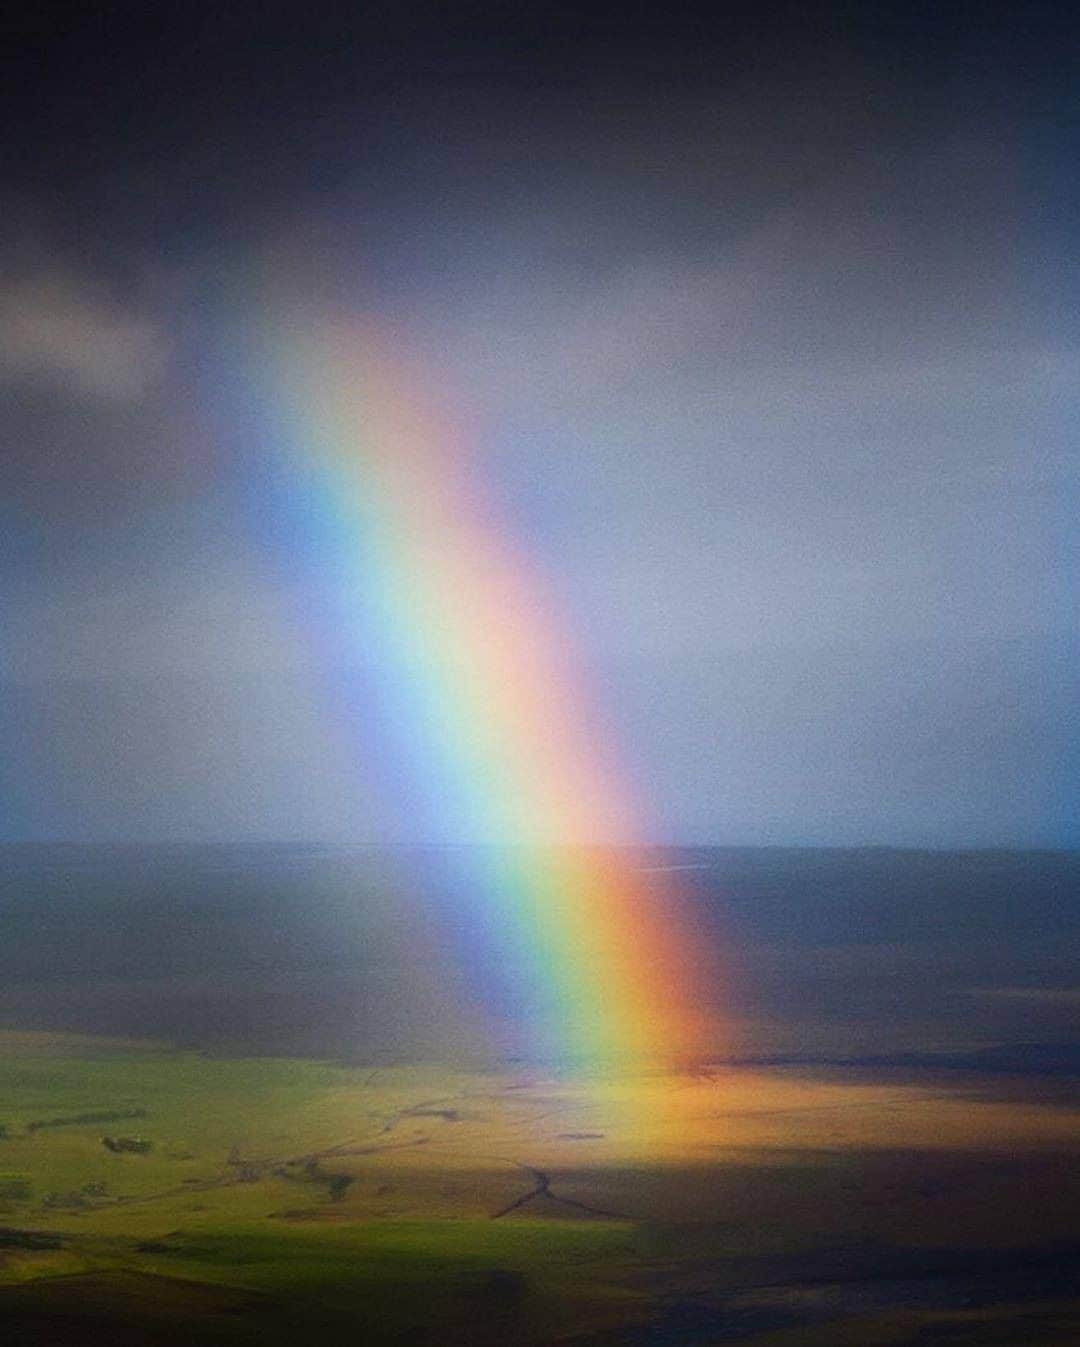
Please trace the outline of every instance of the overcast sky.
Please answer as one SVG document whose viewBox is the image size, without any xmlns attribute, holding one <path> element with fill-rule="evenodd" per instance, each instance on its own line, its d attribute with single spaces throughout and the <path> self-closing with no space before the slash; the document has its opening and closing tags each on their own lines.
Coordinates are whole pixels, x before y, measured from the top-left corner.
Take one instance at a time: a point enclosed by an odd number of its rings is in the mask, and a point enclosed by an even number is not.
<svg viewBox="0 0 1080 1347">
<path fill-rule="evenodd" d="M 320 700 L 319 657 L 296 628 L 295 613 L 340 583 L 331 566 L 273 567 L 244 507 L 224 405 L 235 375 L 226 335 L 245 315 L 231 300 L 258 257 L 287 240 L 342 304 L 393 329 L 466 410 L 475 457 L 523 554 L 535 559 L 562 612 L 567 648 L 586 663 L 623 771 L 643 796 L 648 839 L 750 843 L 966 845 L 1075 844 L 1075 445 L 1080 364 L 1077 330 L 1075 118 L 1067 31 L 1038 6 L 925 19 L 918 6 L 875 6 L 873 22 L 734 19 L 724 40 L 702 41 L 693 27 L 556 20 L 524 6 L 508 27 L 395 4 L 345 27 L 268 10 L 253 28 L 234 10 L 219 18 L 27 18 L 6 83 L 3 199 L 0 203 L 0 451 L 3 455 L 0 770 L 7 837 L 412 839 L 410 827 L 366 771 L 364 708 L 348 736 Z"/>
</svg>

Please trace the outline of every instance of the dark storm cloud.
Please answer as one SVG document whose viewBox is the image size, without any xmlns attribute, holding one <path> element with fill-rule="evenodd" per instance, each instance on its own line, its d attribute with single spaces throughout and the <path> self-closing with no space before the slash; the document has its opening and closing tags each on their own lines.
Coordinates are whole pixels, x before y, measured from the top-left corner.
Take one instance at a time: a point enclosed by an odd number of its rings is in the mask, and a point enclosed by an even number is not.
<svg viewBox="0 0 1080 1347">
<path fill-rule="evenodd" d="M 256 44 L 237 18 L 147 19 L 111 45 L 106 31 L 31 32 L 56 58 L 40 91 L 19 80 L 5 95 L 25 134 L 9 152 L 11 197 L 34 226 L 0 258 L 0 371 L 6 479 L 5 675 L 29 710 L 9 721 L 23 772 L 18 831 L 355 835 L 347 766 L 312 698 L 311 659 L 290 619 L 335 578 L 271 573 L 237 504 L 230 436 L 206 409 L 230 371 L 208 365 L 222 299 L 269 251 L 306 259 L 291 278 L 317 316 L 321 292 L 392 327 L 467 407 L 476 443 L 521 541 L 549 574 L 622 738 L 628 767 L 653 797 L 658 835 L 729 840 L 1008 842 L 1063 837 L 1068 580 L 1063 566 L 1080 355 L 1063 296 L 1073 293 L 1062 75 L 1042 10 L 1009 42 L 1000 22 L 920 22 L 898 6 L 873 23 L 733 21 L 729 42 L 701 46 L 689 28 L 588 23 L 546 29 L 539 12 L 504 30 L 393 6 L 344 41 L 336 23 L 290 24 L 273 8 Z"/>
</svg>

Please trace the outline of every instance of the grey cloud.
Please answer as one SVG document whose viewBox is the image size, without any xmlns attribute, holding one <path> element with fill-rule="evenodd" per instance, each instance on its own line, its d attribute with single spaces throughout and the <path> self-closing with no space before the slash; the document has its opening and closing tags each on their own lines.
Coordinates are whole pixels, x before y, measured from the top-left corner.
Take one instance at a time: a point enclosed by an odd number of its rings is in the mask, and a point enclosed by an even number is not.
<svg viewBox="0 0 1080 1347">
<path fill-rule="evenodd" d="M 6 382 L 28 378 L 41 380 L 81 397 L 111 401 L 137 400 L 160 379 L 168 357 L 168 341 L 157 320 L 117 302 L 88 280 L 59 270 L 17 277 L 0 286 L 0 379 Z"/>
<path fill-rule="evenodd" d="M 171 816 L 196 832 L 350 834 L 349 745 L 337 744 L 307 690 L 308 665 L 331 659 L 289 617 L 341 586 L 332 547 L 296 576 L 275 574 L 260 530 L 303 522 L 246 517 L 231 470 L 274 463 L 227 350 L 215 325 L 224 305 L 235 337 L 259 239 L 279 232 L 291 243 L 267 268 L 297 290 L 292 321 L 302 328 L 338 306 L 394 336 L 445 389 L 505 513 L 507 534 L 550 583 L 595 680 L 596 700 L 646 786 L 659 836 L 699 840 L 985 843 L 1073 837 L 1056 802 L 1070 724 L 1062 645 L 1071 622 L 1064 557 L 1080 354 L 1049 290 L 1067 270 L 1043 200 L 1024 188 L 1025 126 L 908 111 L 876 129 L 857 73 L 843 65 L 834 83 L 819 71 L 800 88 L 735 89 L 727 100 L 672 94 L 565 109 L 438 94 L 457 108 L 403 113 L 397 132 L 364 127 L 372 169 L 346 168 L 332 191 L 282 184 L 282 219 L 252 196 L 237 257 L 197 233 L 163 241 L 203 276 L 232 282 L 197 296 L 91 282 L 42 258 L 0 292 L 0 380 L 40 380 L 44 394 L 10 398 L 3 427 L 25 483 L 11 515 L 5 676 L 16 681 L 9 756 L 47 798 L 75 790 L 84 833 L 168 832 Z M 251 320 L 289 341 L 288 322 L 268 312 L 265 286 Z M 193 358 L 169 364 L 169 331 Z M 326 228 L 299 228 L 307 210 Z"/>
</svg>

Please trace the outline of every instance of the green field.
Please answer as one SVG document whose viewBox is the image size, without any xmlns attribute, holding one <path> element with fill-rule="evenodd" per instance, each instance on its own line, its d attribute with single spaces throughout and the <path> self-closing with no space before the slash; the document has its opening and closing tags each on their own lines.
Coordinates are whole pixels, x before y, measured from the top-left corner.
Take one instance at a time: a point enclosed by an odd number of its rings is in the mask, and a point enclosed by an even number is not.
<svg viewBox="0 0 1080 1347">
<path fill-rule="evenodd" d="M 966 1083 L 832 1079 L 788 1071 L 743 1070 L 584 1078 L 419 1066 L 367 1068 L 297 1059 L 228 1059 L 116 1040 L 14 1032 L 0 1036 L 0 1319 L 11 1343 L 268 1343 L 306 1334 L 324 1342 L 667 1344 L 743 1341 L 754 1343 L 1076 1342 L 1080 1320 L 1066 1293 L 1080 1189 L 1070 1161 L 1079 1116 L 1069 1105 Z M 102 1138 L 146 1144 L 145 1150 L 107 1149 Z"/>
</svg>

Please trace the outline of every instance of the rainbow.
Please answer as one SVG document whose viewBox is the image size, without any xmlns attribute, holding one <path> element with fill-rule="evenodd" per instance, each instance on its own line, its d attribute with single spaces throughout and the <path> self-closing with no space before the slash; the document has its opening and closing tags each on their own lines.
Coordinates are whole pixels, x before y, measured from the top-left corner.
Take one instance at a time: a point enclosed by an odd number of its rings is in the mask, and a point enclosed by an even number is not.
<svg viewBox="0 0 1080 1347">
<path fill-rule="evenodd" d="M 385 331 L 355 319 L 321 315 L 260 322 L 259 345 L 251 351 L 255 476 L 272 486 L 266 525 L 283 531 L 284 554 L 309 558 L 334 576 L 332 609 L 311 617 L 312 641 L 334 646 L 333 657 L 379 668 L 378 735 L 389 742 L 399 786 L 405 762 L 414 824 L 435 841 L 484 843 L 449 849 L 484 947 L 472 956 L 487 969 L 476 985 L 501 979 L 527 1026 L 530 1052 L 566 1063 L 672 1063 L 700 1059 L 705 1050 L 703 994 L 692 928 L 679 893 L 659 876 L 635 869 L 627 847 L 582 845 L 586 839 L 636 839 L 633 812 L 605 768 L 605 737 L 542 578 L 504 522 L 491 488 L 453 426 L 464 421 L 424 397 L 435 382 L 402 354 Z M 355 705 L 347 711 L 362 742 L 371 707 Z"/>
</svg>

